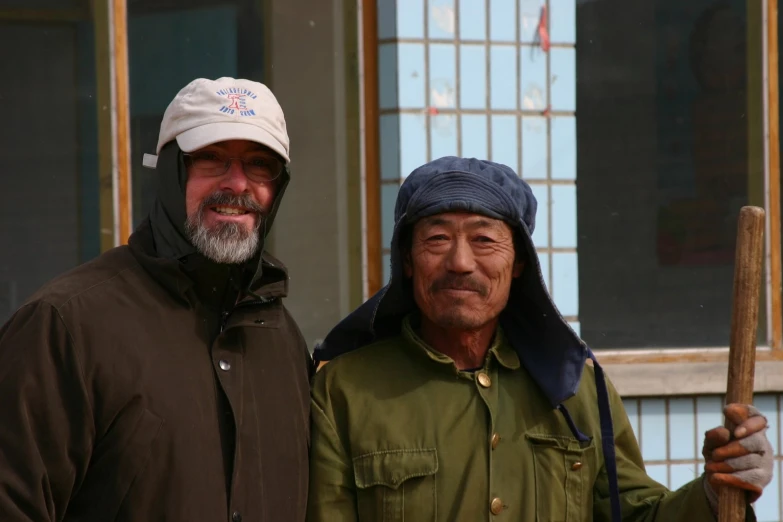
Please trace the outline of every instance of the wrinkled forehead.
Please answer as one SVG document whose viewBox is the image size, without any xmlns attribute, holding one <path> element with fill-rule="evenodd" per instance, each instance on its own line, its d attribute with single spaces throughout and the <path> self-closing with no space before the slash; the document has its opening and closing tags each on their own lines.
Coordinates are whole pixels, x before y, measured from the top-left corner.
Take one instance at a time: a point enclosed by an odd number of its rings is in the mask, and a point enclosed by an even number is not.
<svg viewBox="0 0 783 522">
<path fill-rule="evenodd" d="M 477 213 L 463 212 L 447 212 L 436 214 L 419 219 L 414 225 L 414 230 L 423 230 L 437 228 L 442 228 L 457 231 L 490 230 L 511 234 L 512 230 L 510 226 L 502 220 Z"/>
</svg>

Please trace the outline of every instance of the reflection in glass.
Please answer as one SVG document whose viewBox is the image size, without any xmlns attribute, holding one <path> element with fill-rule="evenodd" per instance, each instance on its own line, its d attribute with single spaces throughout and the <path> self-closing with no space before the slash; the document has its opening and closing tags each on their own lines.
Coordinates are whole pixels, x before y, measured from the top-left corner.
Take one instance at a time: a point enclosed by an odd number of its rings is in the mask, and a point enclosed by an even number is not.
<svg viewBox="0 0 783 522">
<path fill-rule="evenodd" d="M 397 45 L 398 73 L 398 77 L 406 79 L 398 84 L 399 98 L 398 102 L 400 108 L 424 108 L 426 103 L 424 82 L 425 80 L 425 46 L 421 43 L 401 43 Z"/>
<path fill-rule="evenodd" d="M 486 0 L 459 0 L 459 40 L 485 40 L 486 32 Z"/>
<path fill-rule="evenodd" d="M 516 172 L 518 172 L 518 145 L 519 143 L 517 125 L 517 117 L 508 115 L 493 115 L 491 118 L 492 146 L 492 150 L 491 160 L 511 167 Z"/>
<path fill-rule="evenodd" d="M 575 248 L 577 245 L 576 186 L 572 184 L 565 185 L 551 185 L 551 206 L 552 222 L 551 226 L 552 236 L 552 247 L 557 248 Z"/>
<path fill-rule="evenodd" d="M 512 110 L 517 109 L 517 79 L 516 62 L 517 50 L 515 47 L 503 45 L 490 46 L 490 104 L 492 109 L 499 109 Z"/>
<path fill-rule="evenodd" d="M 102 188 L 99 181 L 98 120 L 99 101 L 97 93 L 95 38 L 92 21 L 88 18 L 70 21 L 47 20 L 47 10 L 41 10 L 38 20 L 24 23 L 0 22 L 0 78 L 7 78 L 0 93 L 0 113 L 3 119 L 0 129 L 0 192 L 6 196 L 0 211 L 0 289 L 0 321 L 4 322 L 37 288 L 50 279 L 98 255 L 101 250 L 101 195 L 111 197 L 111 185 Z M 107 232 L 109 242 L 113 231 Z"/>
<path fill-rule="evenodd" d="M 423 114 L 416 114 L 404 113 L 399 115 L 400 127 L 400 160 L 401 178 L 405 178 L 416 168 L 422 165 L 428 161 L 427 154 L 427 127 L 426 116 Z"/>
<path fill-rule="evenodd" d="M 398 114 L 385 114 L 380 116 L 380 148 L 381 180 L 398 180 L 403 176 L 400 170 L 399 155 L 400 155 L 399 118 Z"/>
<path fill-rule="evenodd" d="M 493 41 L 516 41 L 516 0 L 492 0 L 489 2 L 490 28 L 490 39 Z"/>
<path fill-rule="evenodd" d="M 527 180 L 536 179 L 546 179 L 548 167 L 547 164 L 548 152 L 547 145 L 548 121 L 546 118 L 537 116 L 524 116 L 521 118 L 522 136 L 522 177 Z"/>
<path fill-rule="evenodd" d="M 431 146 L 430 157 L 434 159 L 445 156 L 454 156 L 457 152 L 457 116 L 452 114 L 441 114 L 430 116 L 430 140 Z"/>
<path fill-rule="evenodd" d="M 437 108 L 454 108 L 456 103 L 456 46 L 453 44 L 431 44 L 428 46 L 429 56 L 429 106 Z"/>
<path fill-rule="evenodd" d="M 745 0 L 695 0 L 685 3 L 675 0 L 633 3 L 613 1 L 577 3 L 577 133 L 580 317 L 584 339 L 595 348 L 643 348 L 728 346 L 729 340 L 737 215 L 741 206 L 762 199 L 748 187 L 762 186 L 763 169 L 750 169 L 753 155 L 763 155 L 761 110 L 752 108 L 761 101 L 760 9 L 757 21 L 749 15 Z M 759 344 L 765 343 L 764 324 L 760 325 Z M 759 54 L 745 52 L 750 44 Z"/>
<path fill-rule="evenodd" d="M 487 148 L 488 138 L 487 117 L 484 115 L 462 114 L 460 117 L 461 121 L 461 154 L 463 157 L 488 158 L 488 152 Z"/>
<path fill-rule="evenodd" d="M 532 238 L 537 249 L 549 247 L 549 189 L 548 185 L 536 183 L 531 183 L 530 186 L 537 203 L 537 209 L 535 227 Z"/>
<path fill-rule="evenodd" d="M 544 110 L 548 104 L 548 94 L 546 66 L 546 55 L 539 46 L 522 46 L 519 51 L 520 57 L 520 83 L 521 109 L 530 111 L 535 110 Z"/>
<path fill-rule="evenodd" d="M 551 119 L 551 143 L 552 178 L 558 180 L 572 180 L 576 179 L 577 171 L 577 153 L 576 122 L 574 117 L 568 116 L 558 116 Z"/>
<path fill-rule="evenodd" d="M 459 86 L 460 106 L 465 109 L 486 109 L 486 47 L 482 45 L 474 45 L 468 44 L 460 46 L 460 82 Z"/>
<path fill-rule="evenodd" d="M 555 47 L 550 50 L 550 84 L 552 109 L 560 111 L 574 111 L 576 99 L 576 82 L 575 78 L 576 72 L 576 50 L 572 47 L 566 48 Z"/>
</svg>

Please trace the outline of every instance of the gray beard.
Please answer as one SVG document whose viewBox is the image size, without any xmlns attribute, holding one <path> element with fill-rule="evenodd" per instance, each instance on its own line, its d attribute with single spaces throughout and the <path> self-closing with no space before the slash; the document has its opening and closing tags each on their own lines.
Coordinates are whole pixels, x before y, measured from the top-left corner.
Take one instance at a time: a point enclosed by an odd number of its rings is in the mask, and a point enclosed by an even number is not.
<svg viewBox="0 0 783 522">
<path fill-rule="evenodd" d="M 233 196 L 222 193 L 216 192 L 204 200 L 197 211 L 192 215 L 188 216 L 185 226 L 185 231 L 191 244 L 204 256 L 214 262 L 221 264 L 241 264 L 253 258 L 260 246 L 259 230 L 265 219 L 263 207 L 258 204 L 247 195 Z M 257 213 L 257 224 L 249 231 L 237 223 L 220 223 L 211 228 L 207 228 L 204 224 L 204 214 L 209 206 L 216 206 L 220 204 L 242 206 Z"/>
<path fill-rule="evenodd" d="M 211 229 L 205 227 L 200 219 L 201 213 L 195 221 L 189 218 L 186 224 L 186 230 L 190 241 L 197 250 L 208 259 L 220 264 L 241 264 L 251 259 L 257 253 L 260 243 L 257 225 L 252 231 L 248 231 L 241 225 L 234 223 L 222 223 Z"/>
</svg>

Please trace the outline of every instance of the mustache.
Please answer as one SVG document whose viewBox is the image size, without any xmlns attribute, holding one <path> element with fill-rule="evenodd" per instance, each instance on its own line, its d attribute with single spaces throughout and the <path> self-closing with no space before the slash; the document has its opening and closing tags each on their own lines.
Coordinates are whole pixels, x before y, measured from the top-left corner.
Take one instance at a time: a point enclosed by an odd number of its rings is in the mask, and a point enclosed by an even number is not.
<svg viewBox="0 0 783 522">
<path fill-rule="evenodd" d="M 433 282 L 430 286 L 430 291 L 435 292 L 443 290 L 467 290 L 476 292 L 483 297 L 487 295 L 489 291 L 487 287 L 470 276 L 468 275 L 463 275 L 447 274 Z"/>
<path fill-rule="evenodd" d="M 205 198 L 200 205 L 200 213 L 203 213 L 208 207 L 223 206 L 241 207 L 258 214 L 262 217 L 266 215 L 266 208 L 254 200 L 249 194 L 233 195 L 221 191 L 217 191 Z"/>
</svg>

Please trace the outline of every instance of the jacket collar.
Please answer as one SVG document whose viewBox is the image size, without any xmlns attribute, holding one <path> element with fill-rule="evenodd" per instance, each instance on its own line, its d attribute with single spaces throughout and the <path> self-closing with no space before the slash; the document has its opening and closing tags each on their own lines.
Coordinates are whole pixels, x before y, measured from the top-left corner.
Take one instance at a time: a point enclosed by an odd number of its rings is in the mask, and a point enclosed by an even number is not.
<svg viewBox="0 0 783 522">
<path fill-rule="evenodd" d="M 418 334 L 418 327 L 419 321 L 417 311 L 408 315 L 403 319 L 401 333 L 403 337 L 410 345 L 423 352 L 427 357 L 436 362 L 443 364 L 455 364 L 452 358 L 435 350 L 424 341 Z M 493 342 L 487 353 L 487 360 L 494 359 L 502 366 L 510 370 L 516 370 L 520 368 L 520 361 L 518 356 L 507 340 L 502 329 L 499 325 L 493 338 Z"/>
<path fill-rule="evenodd" d="M 145 219 L 129 238 L 128 245 L 136 260 L 157 282 L 173 296 L 191 306 L 197 301 L 196 283 L 203 270 L 198 264 L 207 263 L 200 255 L 194 254 L 178 259 L 160 257 L 157 253 L 151 225 L 149 219 Z M 255 300 L 256 296 L 265 300 L 270 300 L 286 297 L 288 292 L 288 273 L 284 265 L 271 255 L 264 253 L 262 259 L 264 270 L 260 278 L 254 280 L 250 290 L 255 296 L 248 294 L 242 297 L 241 301 Z"/>
</svg>

